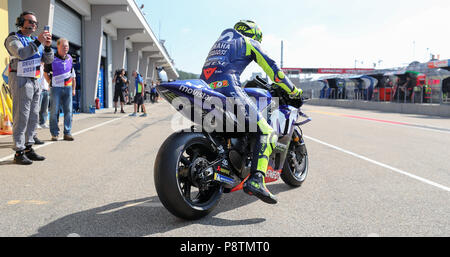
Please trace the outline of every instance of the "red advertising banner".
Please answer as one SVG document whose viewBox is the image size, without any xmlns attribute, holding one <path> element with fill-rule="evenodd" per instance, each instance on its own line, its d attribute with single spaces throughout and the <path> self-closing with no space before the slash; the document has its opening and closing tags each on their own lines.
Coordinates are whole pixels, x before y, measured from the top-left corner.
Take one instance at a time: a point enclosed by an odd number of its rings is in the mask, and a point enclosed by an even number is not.
<svg viewBox="0 0 450 257">
<path fill-rule="evenodd" d="M 441 60 L 428 62 L 428 68 L 432 68 L 449 67 L 450 65 L 450 59 L 446 60 Z"/>
<path fill-rule="evenodd" d="M 368 71 L 372 71 L 375 69 L 371 69 L 353 68 L 341 68 L 343 69 L 337 68 L 318 68 L 319 72 L 317 73 L 335 74 L 356 74 L 363 73 Z"/>
<path fill-rule="evenodd" d="M 282 68 L 283 71 L 287 73 L 297 72 L 300 73 L 312 73 L 331 74 L 359 74 L 370 71 L 372 71 L 375 69 L 363 68 Z"/>
</svg>

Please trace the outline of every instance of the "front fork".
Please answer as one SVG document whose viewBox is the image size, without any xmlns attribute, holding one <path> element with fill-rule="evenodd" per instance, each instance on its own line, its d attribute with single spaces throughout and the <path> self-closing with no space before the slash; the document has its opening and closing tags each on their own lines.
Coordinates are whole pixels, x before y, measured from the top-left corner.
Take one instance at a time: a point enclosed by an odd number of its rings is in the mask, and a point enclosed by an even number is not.
<svg viewBox="0 0 450 257">
<path fill-rule="evenodd" d="M 294 148 L 295 146 L 294 153 L 298 152 L 295 150 L 299 150 L 299 152 L 302 156 L 303 157 L 307 152 L 305 143 L 303 137 L 303 133 L 300 127 L 298 126 L 296 126 L 294 130 L 293 137 L 291 144 Z"/>
</svg>

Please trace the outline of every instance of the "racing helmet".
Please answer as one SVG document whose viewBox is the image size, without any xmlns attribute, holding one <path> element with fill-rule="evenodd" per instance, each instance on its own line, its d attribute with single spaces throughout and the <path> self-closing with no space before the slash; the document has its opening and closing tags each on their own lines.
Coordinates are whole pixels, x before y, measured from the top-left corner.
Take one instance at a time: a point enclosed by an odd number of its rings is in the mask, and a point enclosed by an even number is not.
<svg viewBox="0 0 450 257">
<path fill-rule="evenodd" d="M 243 35 L 247 37 L 251 38 L 261 43 L 262 39 L 262 33 L 259 27 L 255 22 L 248 20 L 242 20 L 235 24 L 234 29 L 239 32 Z"/>
</svg>

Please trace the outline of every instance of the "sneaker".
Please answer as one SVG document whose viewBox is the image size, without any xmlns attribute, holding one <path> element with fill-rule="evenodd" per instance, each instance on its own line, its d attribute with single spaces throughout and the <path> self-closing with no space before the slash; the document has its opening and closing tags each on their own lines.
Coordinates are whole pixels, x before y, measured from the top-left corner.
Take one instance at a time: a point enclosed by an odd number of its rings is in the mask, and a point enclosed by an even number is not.
<svg viewBox="0 0 450 257">
<path fill-rule="evenodd" d="M 69 134 L 65 134 L 64 136 L 64 140 L 69 141 L 74 141 L 74 137 L 73 136 Z"/>
<path fill-rule="evenodd" d="M 138 113 L 134 112 L 128 116 L 132 116 L 133 117 L 138 115 L 136 114 Z"/>
<path fill-rule="evenodd" d="M 58 141 L 58 136 L 52 136 L 51 139 L 53 141 Z"/>
<path fill-rule="evenodd" d="M 25 156 L 29 159 L 33 161 L 41 161 L 45 160 L 45 157 L 39 155 L 35 153 L 35 152 L 33 148 L 29 148 L 31 149 L 25 150 Z"/>
<path fill-rule="evenodd" d="M 21 165 L 29 165 L 33 163 L 25 154 L 24 151 L 18 151 L 14 156 L 14 163 Z"/>
<path fill-rule="evenodd" d="M 45 124 L 43 124 L 39 126 L 41 126 L 41 127 L 46 129 L 49 128 L 49 125 Z"/>
<path fill-rule="evenodd" d="M 144 113 L 139 116 L 141 117 L 147 117 L 147 113 Z"/>
<path fill-rule="evenodd" d="M 33 139 L 35 143 L 35 144 L 40 145 L 44 144 L 46 142 L 44 142 L 37 138 L 37 136 L 36 136 L 34 137 L 33 138 Z"/>
<path fill-rule="evenodd" d="M 37 129 L 42 129 L 42 127 L 39 123 L 37 126 Z"/>
<path fill-rule="evenodd" d="M 276 204 L 277 202 L 277 198 L 272 194 L 270 192 L 266 187 L 264 179 L 264 174 L 261 172 L 255 172 L 244 184 L 243 188 L 245 193 L 252 195 L 254 195 L 263 201 L 270 204 Z"/>
</svg>

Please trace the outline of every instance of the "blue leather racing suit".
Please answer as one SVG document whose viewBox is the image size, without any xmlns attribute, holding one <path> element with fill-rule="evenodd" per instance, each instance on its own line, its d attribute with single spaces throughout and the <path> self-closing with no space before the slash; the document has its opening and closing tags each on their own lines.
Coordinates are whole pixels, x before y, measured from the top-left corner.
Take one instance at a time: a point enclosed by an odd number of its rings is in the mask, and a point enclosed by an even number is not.
<svg viewBox="0 0 450 257">
<path fill-rule="evenodd" d="M 268 123 L 241 87 L 240 76 L 246 67 L 253 61 L 257 63 L 274 83 L 279 86 L 291 95 L 297 95 L 302 93 L 301 89 L 297 89 L 294 85 L 284 74 L 274 61 L 265 54 L 261 47 L 259 42 L 245 36 L 233 29 L 226 29 L 222 33 L 211 49 L 207 57 L 202 70 L 201 79 L 205 81 L 211 88 L 223 94 L 228 97 L 234 97 L 238 99 L 247 106 L 246 114 L 249 118 L 249 112 L 253 112 L 257 113 L 257 120 L 246 119 L 246 122 L 253 122 L 257 123 L 257 134 L 259 138 L 255 149 L 252 164 L 252 172 L 259 171 L 265 174 L 268 166 L 269 157 L 275 147 L 278 138 L 272 127 Z"/>
</svg>

